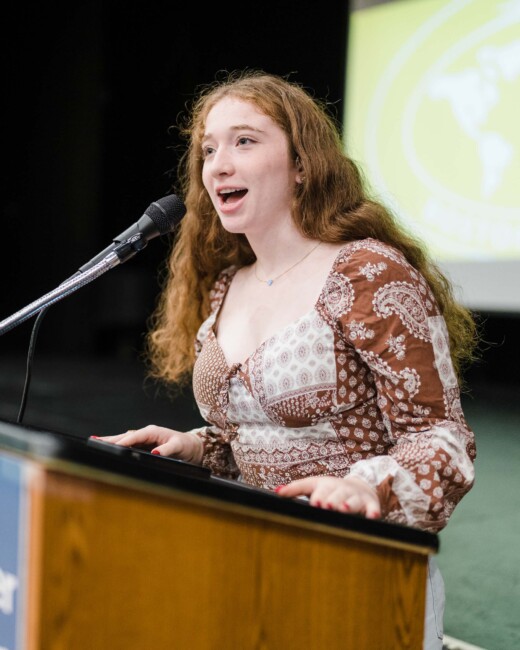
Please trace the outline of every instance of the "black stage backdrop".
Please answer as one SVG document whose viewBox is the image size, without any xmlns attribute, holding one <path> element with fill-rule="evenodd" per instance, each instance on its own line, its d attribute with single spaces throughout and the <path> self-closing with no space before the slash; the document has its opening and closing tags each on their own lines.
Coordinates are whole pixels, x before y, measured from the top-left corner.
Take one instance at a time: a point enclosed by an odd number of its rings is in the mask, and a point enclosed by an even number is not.
<svg viewBox="0 0 520 650">
<path fill-rule="evenodd" d="M 169 192 L 175 183 L 180 141 L 176 132 L 170 130 L 198 85 L 213 81 L 217 71 L 254 68 L 289 76 L 331 103 L 338 119 L 342 117 L 349 3 L 336 0 L 308 3 L 289 0 L 203 7 L 199 3 L 129 0 L 123 3 L 94 0 L 87 2 L 15 3 L 3 21 L 4 74 L 3 167 L 1 200 L 2 218 L 2 283 L 0 321 L 60 284 L 125 228 L 135 222 L 151 202 Z M 48 310 L 40 331 L 38 350 L 46 353 L 118 355 L 137 354 L 158 293 L 158 275 L 169 248 L 168 237 L 152 241 L 145 251 Z M 513 358 L 518 356 L 517 315 L 485 315 L 485 339 L 491 342 L 484 361 L 473 372 L 500 381 L 518 381 Z M 27 349 L 34 318 L 1 337 L 0 355 Z"/>
</svg>

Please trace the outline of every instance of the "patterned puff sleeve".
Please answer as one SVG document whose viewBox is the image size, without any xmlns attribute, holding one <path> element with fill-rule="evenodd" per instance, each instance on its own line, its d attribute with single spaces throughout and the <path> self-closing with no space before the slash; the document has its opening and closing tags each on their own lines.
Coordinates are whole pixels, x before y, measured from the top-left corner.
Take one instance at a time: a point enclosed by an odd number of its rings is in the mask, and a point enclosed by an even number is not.
<svg viewBox="0 0 520 650">
<path fill-rule="evenodd" d="M 373 240 L 366 240 L 349 246 L 346 256 L 336 268 L 335 278 L 348 298 L 346 308 L 336 315 L 336 323 L 346 343 L 352 346 L 370 370 L 377 390 L 377 403 L 391 443 L 388 454 L 361 460 L 353 464 L 350 473 L 363 478 L 377 490 L 381 503 L 383 516 L 388 520 L 433 531 L 443 528 L 456 505 L 474 482 L 473 461 L 476 455 L 473 433 L 468 428 L 461 409 L 459 388 L 450 357 L 447 329 L 431 291 L 423 277 L 394 249 Z"/>
</svg>

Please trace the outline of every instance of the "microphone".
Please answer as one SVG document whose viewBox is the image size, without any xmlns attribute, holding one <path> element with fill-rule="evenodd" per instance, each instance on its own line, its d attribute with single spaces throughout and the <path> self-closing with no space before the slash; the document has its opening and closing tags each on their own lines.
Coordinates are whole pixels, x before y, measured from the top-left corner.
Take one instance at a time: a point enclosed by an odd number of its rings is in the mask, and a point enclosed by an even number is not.
<svg viewBox="0 0 520 650">
<path fill-rule="evenodd" d="M 186 207 L 180 198 L 174 194 L 170 194 L 150 204 L 138 221 L 114 238 L 111 244 L 81 267 L 77 273 L 84 273 L 106 258 L 111 253 L 116 253 L 121 263 L 127 260 L 145 247 L 151 239 L 175 230 L 186 212 Z"/>
<path fill-rule="evenodd" d="M 9 317 L 0 322 L 0 336 L 39 312 L 84 286 L 112 268 L 128 260 L 145 247 L 149 240 L 173 230 L 180 222 L 186 211 L 186 207 L 180 198 L 172 193 L 152 203 L 138 221 L 113 239 L 113 243 L 85 264 L 73 275 L 54 289 Z"/>
</svg>

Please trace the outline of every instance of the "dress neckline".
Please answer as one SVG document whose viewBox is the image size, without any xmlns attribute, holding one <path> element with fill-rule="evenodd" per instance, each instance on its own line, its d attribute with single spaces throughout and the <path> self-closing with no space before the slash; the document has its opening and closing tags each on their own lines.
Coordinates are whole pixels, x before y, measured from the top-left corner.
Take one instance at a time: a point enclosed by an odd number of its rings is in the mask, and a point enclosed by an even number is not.
<svg viewBox="0 0 520 650">
<path fill-rule="evenodd" d="M 346 242 L 338 251 L 333 260 L 332 264 L 317 298 L 312 307 L 306 312 L 300 316 L 284 325 L 271 335 L 266 338 L 241 362 L 237 362 L 229 363 L 219 342 L 215 330 L 215 326 L 220 311 L 232 281 L 236 273 L 240 267 L 229 267 L 227 270 L 226 284 L 218 299 L 218 303 L 212 314 L 213 318 L 213 322 L 210 328 L 209 332 L 215 343 L 226 365 L 228 372 L 232 369 L 236 372 L 240 372 L 242 367 L 248 364 L 268 342 L 274 338 L 278 338 L 287 328 L 292 327 L 304 319 L 317 310 L 319 304 L 323 301 L 323 297 L 330 277 L 336 268 L 340 258 L 343 254 L 346 247 L 354 242 Z"/>
</svg>

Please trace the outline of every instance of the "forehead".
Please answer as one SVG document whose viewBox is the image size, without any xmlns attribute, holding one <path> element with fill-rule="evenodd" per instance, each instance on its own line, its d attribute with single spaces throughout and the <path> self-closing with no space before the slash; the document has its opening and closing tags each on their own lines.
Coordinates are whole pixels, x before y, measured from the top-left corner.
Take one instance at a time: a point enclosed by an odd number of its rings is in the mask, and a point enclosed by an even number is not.
<svg viewBox="0 0 520 650">
<path fill-rule="evenodd" d="M 206 116 L 205 127 L 205 135 L 212 134 L 217 130 L 236 127 L 237 126 L 248 125 L 259 130 L 270 130 L 278 128 L 274 121 L 257 107 L 254 103 L 234 97 L 225 97 L 217 102 L 210 110 Z"/>
</svg>

